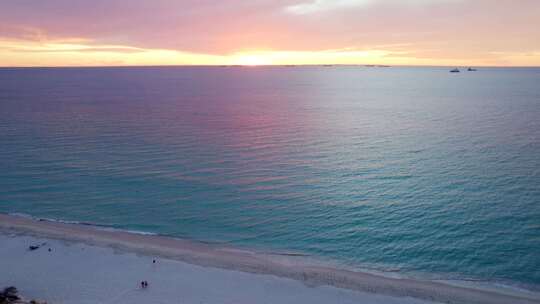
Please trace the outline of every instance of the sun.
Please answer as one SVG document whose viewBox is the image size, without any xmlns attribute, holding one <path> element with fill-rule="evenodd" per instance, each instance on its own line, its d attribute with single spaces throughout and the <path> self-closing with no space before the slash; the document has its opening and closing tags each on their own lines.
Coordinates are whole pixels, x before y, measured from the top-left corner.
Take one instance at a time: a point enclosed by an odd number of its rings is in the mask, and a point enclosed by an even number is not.
<svg viewBox="0 0 540 304">
<path fill-rule="evenodd" d="M 250 66 L 254 66 L 267 65 L 271 64 L 271 60 L 267 57 L 263 55 L 259 54 L 243 54 L 239 55 L 233 60 L 236 65 Z"/>
</svg>

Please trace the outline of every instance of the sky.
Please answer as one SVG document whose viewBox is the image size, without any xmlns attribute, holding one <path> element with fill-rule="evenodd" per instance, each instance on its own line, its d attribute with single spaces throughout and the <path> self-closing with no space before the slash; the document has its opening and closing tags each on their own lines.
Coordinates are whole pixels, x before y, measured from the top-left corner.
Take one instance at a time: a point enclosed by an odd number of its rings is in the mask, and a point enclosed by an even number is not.
<svg viewBox="0 0 540 304">
<path fill-rule="evenodd" d="M 540 66 L 540 0 L 0 0 L 0 66 L 112 66 L 135 65 L 206 65 L 339 64 L 435 65 L 454 66 Z"/>
</svg>

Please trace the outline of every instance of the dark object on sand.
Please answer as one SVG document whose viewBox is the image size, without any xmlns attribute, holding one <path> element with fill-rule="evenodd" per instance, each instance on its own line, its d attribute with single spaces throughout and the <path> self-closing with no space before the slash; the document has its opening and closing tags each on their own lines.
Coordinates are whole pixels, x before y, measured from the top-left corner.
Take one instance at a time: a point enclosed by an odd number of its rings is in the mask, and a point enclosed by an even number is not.
<svg viewBox="0 0 540 304">
<path fill-rule="evenodd" d="M 16 287 L 11 286 L 11 287 L 4 288 L 2 292 L 0 294 L 0 303 L 14 303 L 21 299 L 20 298 L 18 295 L 18 291 Z"/>
<path fill-rule="evenodd" d="M 53 250 L 50 248 L 48 248 L 48 252 L 51 252 Z"/>
<path fill-rule="evenodd" d="M 41 243 L 43 244 L 34 245 L 30 245 L 28 248 L 28 250 L 33 251 L 38 249 L 43 246 L 47 245 L 47 243 L 45 242 Z"/>
<path fill-rule="evenodd" d="M 157 263 L 156 262 L 155 258 L 154 260 L 153 258 L 153 264 Z"/>
<path fill-rule="evenodd" d="M 148 282 L 146 281 L 141 281 L 141 288 L 143 288 L 143 289 L 148 287 Z"/>
</svg>

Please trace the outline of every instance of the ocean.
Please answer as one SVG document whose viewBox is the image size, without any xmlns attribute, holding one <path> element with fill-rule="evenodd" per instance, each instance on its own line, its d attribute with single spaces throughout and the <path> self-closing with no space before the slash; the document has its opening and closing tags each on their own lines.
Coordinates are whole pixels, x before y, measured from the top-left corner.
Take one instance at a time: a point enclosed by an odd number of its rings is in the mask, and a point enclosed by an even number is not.
<svg viewBox="0 0 540 304">
<path fill-rule="evenodd" d="M 449 68 L 335 66 L 331 67 L 292 67 L 1 68 L 0 72 L 0 212 L 26 214 L 36 217 L 101 225 L 108 227 L 232 245 L 256 250 L 299 254 L 344 267 L 434 279 L 484 282 L 540 290 L 540 68 L 482 68 L 475 72 L 448 73 Z"/>
</svg>

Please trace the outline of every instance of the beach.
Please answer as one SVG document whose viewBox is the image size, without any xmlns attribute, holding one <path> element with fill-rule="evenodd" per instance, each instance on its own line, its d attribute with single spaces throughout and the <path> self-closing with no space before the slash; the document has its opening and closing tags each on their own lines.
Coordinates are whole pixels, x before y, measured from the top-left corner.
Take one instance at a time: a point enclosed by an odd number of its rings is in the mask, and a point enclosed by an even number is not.
<svg viewBox="0 0 540 304">
<path fill-rule="evenodd" d="M 0 279 L 0 285 L 16 285 L 25 295 L 55 303 L 193 303 L 404 303 L 540 303 L 534 294 L 503 293 L 448 285 L 443 283 L 382 276 L 333 268 L 298 260 L 293 257 L 268 254 L 218 245 L 207 244 L 161 236 L 126 232 L 78 224 L 61 223 L 0 214 L 1 243 L 0 250 L 1 267 L 5 274 Z M 142 290 L 139 286 L 141 280 L 149 281 L 149 288 Z M 30 251 L 28 245 L 42 245 L 38 249 Z"/>
</svg>

